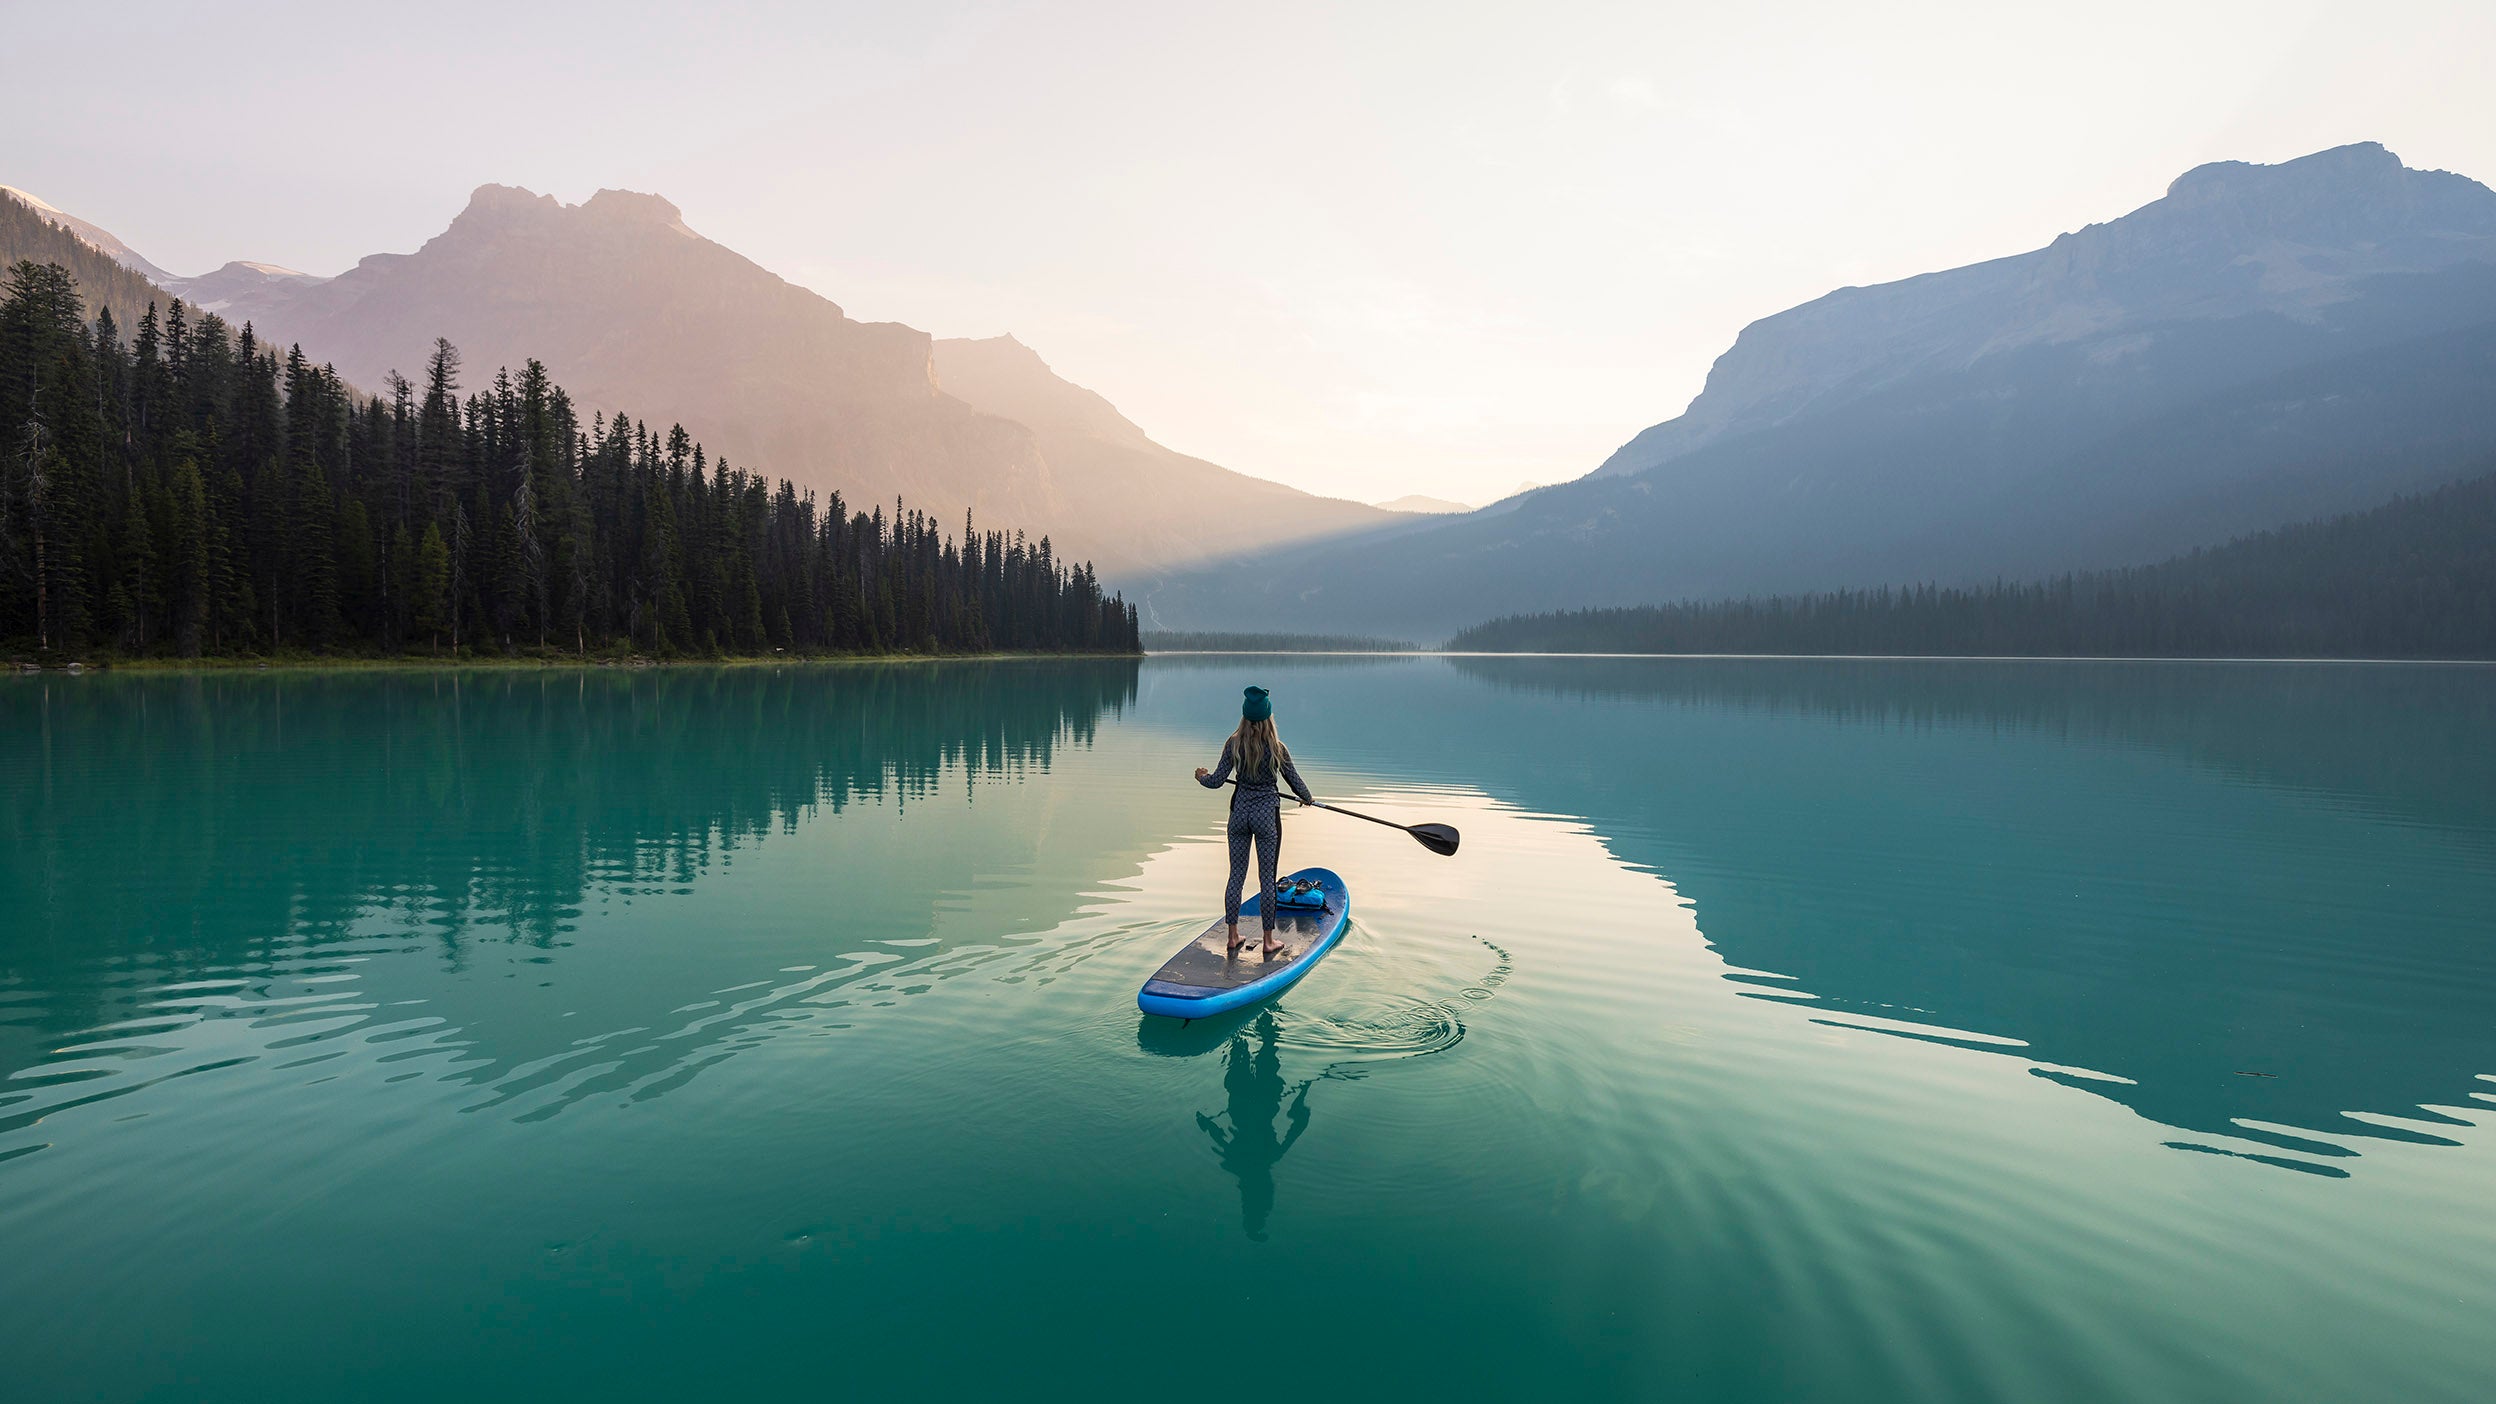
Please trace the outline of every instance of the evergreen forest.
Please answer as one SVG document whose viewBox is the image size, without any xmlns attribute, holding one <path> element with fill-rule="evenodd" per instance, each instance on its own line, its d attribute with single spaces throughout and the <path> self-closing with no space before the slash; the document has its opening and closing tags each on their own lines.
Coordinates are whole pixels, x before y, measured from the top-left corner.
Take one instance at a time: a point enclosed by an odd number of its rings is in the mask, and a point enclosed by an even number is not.
<svg viewBox="0 0 2496 1404">
<path fill-rule="evenodd" d="M 1089 565 L 1057 559 L 1049 541 L 963 521 L 958 538 L 904 503 L 852 504 L 713 462 L 680 426 L 662 431 L 622 414 L 583 413 L 537 361 L 468 385 L 456 347 L 438 340 L 416 385 L 395 374 L 373 395 L 344 384 L 334 371 L 171 299 L 126 325 L 104 301 L 89 321 L 75 275 L 57 264 L 19 261 L 0 286 L 0 651 L 26 660 L 340 655 L 654 657 L 1013 651 L 1136 653 L 1137 612 L 1102 586 Z"/>
<path fill-rule="evenodd" d="M 2143 567 L 1963 589 L 1932 585 L 1508 616 L 1461 631 L 1447 645 L 1453 651 L 1815 655 L 2496 659 L 2496 473 L 2354 513 L 2266 532 Z"/>
</svg>

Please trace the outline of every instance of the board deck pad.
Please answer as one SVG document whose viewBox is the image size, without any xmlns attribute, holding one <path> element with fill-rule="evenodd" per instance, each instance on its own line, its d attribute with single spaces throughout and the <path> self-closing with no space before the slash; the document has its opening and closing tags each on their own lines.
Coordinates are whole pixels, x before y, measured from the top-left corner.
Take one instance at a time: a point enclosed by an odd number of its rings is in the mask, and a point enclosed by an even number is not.
<svg viewBox="0 0 2496 1404">
<path fill-rule="evenodd" d="M 1152 977 L 1155 981 L 1207 990 L 1233 989 L 1260 980 L 1305 959 L 1333 919 L 1334 910 L 1281 910 L 1277 911 L 1276 936 L 1286 949 L 1270 959 L 1263 956 L 1260 919 L 1247 901 L 1243 901 L 1241 927 L 1244 939 L 1237 957 L 1226 956 L 1227 924 L 1218 917 L 1190 944 L 1167 961 Z"/>
<path fill-rule="evenodd" d="M 1226 953 L 1227 923 L 1217 918 L 1159 968 L 1138 993 L 1143 1011 L 1185 1018 L 1201 1017 L 1254 1003 L 1288 987 L 1337 944 L 1348 922 L 1350 895 L 1341 878 L 1324 868 L 1311 868 L 1284 877 L 1285 883 L 1306 878 L 1325 890 L 1327 905 L 1322 909 L 1277 907 L 1275 933 L 1283 949 L 1271 958 L 1262 955 L 1262 925 L 1254 896 L 1243 902 L 1241 926 L 1244 939 L 1237 955 Z"/>
</svg>

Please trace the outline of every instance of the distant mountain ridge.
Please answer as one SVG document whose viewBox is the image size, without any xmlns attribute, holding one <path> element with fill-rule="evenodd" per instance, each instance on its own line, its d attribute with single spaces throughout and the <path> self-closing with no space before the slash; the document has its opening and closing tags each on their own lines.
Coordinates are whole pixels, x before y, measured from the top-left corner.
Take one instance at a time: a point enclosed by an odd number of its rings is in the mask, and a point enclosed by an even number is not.
<svg viewBox="0 0 2496 1404">
<path fill-rule="evenodd" d="M 461 348 L 471 393 L 499 368 L 538 358 L 581 399 L 584 413 L 628 407 L 661 423 L 677 422 L 737 466 L 819 489 L 836 489 L 862 510 L 898 497 L 956 527 L 966 516 L 1052 540 L 1061 558 L 1091 560 L 1104 575 L 1130 579 L 1273 542 L 1299 541 L 1394 522 L 1398 515 L 1253 478 L 1162 448 L 1100 398 L 1055 376 L 1019 343 L 945 343 L 901 323 L 866 323 L 690 229 L 676 205 L 657 195 L 604 189 L 577 206 L 510 186 L 482 185 L 448 227 L 411 254 L 374 254 L 334 279 L 241 260 L 194 279 L 165 275 L 107 232 L 26 198 L 95 249 L 156 279 L 162 288 L 280 345 L 296 344 L 361 388 L 382 393 L 392 372 L 415 376 L 439 335 Z"/>
<path fill-rule="evenodd" d="M 257 305 L 282 300 L 289 291 L 327 282 L 324 278 L 271 264 L 234 260 L 203 276 L 165 281 L 165 287 L 202 311 L 223 314 L 238 304 Z"/>
<path fill-rule="evenodd" d="M 1711 370 L 1705 388 L 1684 414 L 1641 433 L 1595 470 L 1605 476 L 1641 472 L 1727 436 L 1768 428 L 1878 393 L 1920 374 L 1953 373 L 2027 346 L 2085 343 L 2105 362 L 2139 353 L 2129 336 L 2170 324 L 2272 314 L 2311 326 L 2332 306 L 2359 297 L 2362 279 L 2496 261 L 2496 191 L 2451 172 L 2410 170 L 2380 144 L 2359 142 L 2266 168 L 2235 160 L 2205 164 L 2177 178 L 2162 198 L 2122 218 L 2069 233 L 2030 253 L 1871 287 L 1848 287 L 1749 325 Z"/>
<path fill-rule="evenodd" d="M 2287 523 L 2375 505 L 2462 476 L 2496 449 L 2496 192 L 2456 175 L 2408 170 L 2379 146 L 2361 144 L 2270 167 L 2227 162 L 2186 173 L 2161 201 L 2028 254 L 1822 298 L 1747 327 L 1686 413 L 1639 435 L 1588 478 L 1325 550 L 1281 553 L 1266 581 L 1199 575 L 1167 581 L 1144 600 L 1156 627 L 1360 631 L 1430 638 L 1496 615 L 1922 581 L 1954 584 L 2134 565 Z"/>
</svg>

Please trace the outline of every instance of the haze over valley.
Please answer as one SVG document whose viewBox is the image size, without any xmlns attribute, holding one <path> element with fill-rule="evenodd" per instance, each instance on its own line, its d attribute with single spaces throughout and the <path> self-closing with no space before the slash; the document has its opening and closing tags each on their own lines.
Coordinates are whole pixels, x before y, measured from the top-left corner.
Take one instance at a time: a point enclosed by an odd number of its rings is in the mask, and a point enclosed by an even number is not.
<svg viewBox="0 0 2496 1404">
<path fill-rule="evenodd" d="M 1388 529 L 1359 543 L 1287 552 L 1263 578 L 1179 577 L 1145 593 L 1148 626 L 1352 630 L 1434 638 L 1493 614 L 1933 581 L 1953 585 L 2142 564 L 2245 534 L 2363 508 L 2496 466 L 2496 192 L 2462 175 L 2409 169 L 2380 145 L 2357 143 L 2270 167 L 2229 161 L 2184 172 L 2161 200 L 2028 253 L 1870 288 L 1846 288 L 1746 327 L 1685 413 L 1643 431 L 1581 479 L 1465 516 Z"/>
<path fill-rule="evenodd" d="M 1306 493 L 1176 453 L 1013 337 L 939 339 L 900 323 L 867 323 L 697 233 L 663 196 L 606 190 L 580 205 L 492 184 L 415 253 L 371 255 L 333 279 L 245 261 L 177 277 L 99 225 L 12 189 L 11 258 L 68 248 L 89 258 L 94 305 L 178 297 L 383 395 L 449 338 L 476 389 L 495 369 L 540 359 L 587 411 L 632 405 L 646 419 L 680 424 L 729 463 L 863 506 L 898 501 L 941 522 L 1001 525 L 1093 566 L 1137 598 L 1146 629 L 1440 638 L 1497 615 L 1921 582 L 1955 585 L 2131 566 L 2437 486 L 2496 464 L 2496 195 L 2462 174 L 2409 169 L 2382 146 L 2361 142 L 2273 166 L 2228 161 L 2186 171 L 2159 201 L 2031 252 L 1870 288 L 1844 288 L 1745 328 L 1686 411 L 1637 434 L 1573 483 L 1518 491 L 1480 508 L 1416 493 L 1375 507 Z"/>
<path fill-rule="evenodd" d="M 592 412 L 623 408 L 683 427 L 732 463 L 868 506 L 896 499 L 957 527 L 965 515 L 1052 539 L 1059 552 L 1125 578 L 1223 551 L 1215 522 L 1260 521 L 1290 540 L 1386 523 L 1391 514 L 1246 477 L 1160 447 L 1097 395 L 1056 378 L 1037 354 L 1010 339 L 940 341 L 907 325 L 858 323 L 827 299 L 791 284 L 689 229 L 675 206 L 658 196 L 604 190 L 578 207 L 510 187 L 486 185 L 438 236 L 410 255 L 375 254 L 334 279 L 236 261 L 198 278 L 171 278 L 109 233 L 34 201 L 33 208 L 165 290 L 277 346 L 298 345 L 360 387 L 382 394 L 391 375 L 417 376 L 440 337 L 461 349 L 472 384 L 536 358 Z"/>
</svg>

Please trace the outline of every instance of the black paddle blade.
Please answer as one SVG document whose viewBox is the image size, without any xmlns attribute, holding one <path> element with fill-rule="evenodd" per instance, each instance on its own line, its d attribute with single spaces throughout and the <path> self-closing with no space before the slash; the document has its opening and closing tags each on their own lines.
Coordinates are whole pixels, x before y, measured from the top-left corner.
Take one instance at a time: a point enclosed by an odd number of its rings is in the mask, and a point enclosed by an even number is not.
<svg viewBox="0 0 2496 1404">
<path fill-rule="evenodd" d="M 1410 826 L 1408 830 L 1416 840 L 1433 852 L 1443 856 L 1455 856 L 1461 838 L 1457 830 L 1447 825 L 1433 823 Z"/>
</svg>

